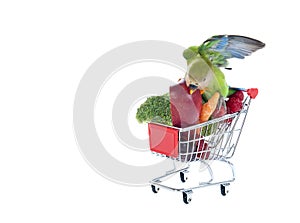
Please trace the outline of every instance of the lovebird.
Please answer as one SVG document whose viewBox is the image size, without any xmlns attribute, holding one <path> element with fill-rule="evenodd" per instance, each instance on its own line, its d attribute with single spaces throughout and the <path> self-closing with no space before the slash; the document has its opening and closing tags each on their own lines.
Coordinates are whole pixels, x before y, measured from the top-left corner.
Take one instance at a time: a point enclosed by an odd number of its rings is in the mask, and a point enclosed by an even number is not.
<svg viewBox="0 0 300 223">
<path fill-rule="evenodd" d="M 232 68 L 228 68 L 228 59 L 233 58 L 243 59 L 259 49 L 263 48 L 265 44 L 258 40 L 244 36 L 234 35 L 216 35 L 206 40 L 199 46 L 193 46 L 183 51 L 183 55 L 187 62 L 187 70 L 185 77 L 186 85 L 189 87 L 191 95 L 196 89 L 200 90 L 206 100 L 208 100 L 215 92 L 219 92 L 221 96 L 225 97 L 228 95 L 229 87 L 226 82 L 224 75 L 220 68 L 230 69 Z"/>
</svg>

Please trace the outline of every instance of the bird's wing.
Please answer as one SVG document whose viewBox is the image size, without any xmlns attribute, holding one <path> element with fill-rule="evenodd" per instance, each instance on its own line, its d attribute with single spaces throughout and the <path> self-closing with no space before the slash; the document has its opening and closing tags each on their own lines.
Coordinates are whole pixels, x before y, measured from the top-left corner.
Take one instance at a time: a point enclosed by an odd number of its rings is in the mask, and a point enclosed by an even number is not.
<svg viewBox="0 0 300 223">
<path fill-rule="evenodd" d="M 212 37 L 208 39 L 198 48 L 198 52 L 203 56 L 207 57 L 214 65 L 221 67 L 226 67 L 228 63 L 226 59 L 235 58 L 244 59 L 245 57 L 250 55 L 257 50 L 263 48 L 265 44 L 258 40 L 243 36 L 233 35 L 218 35 Z"/>
</svg>

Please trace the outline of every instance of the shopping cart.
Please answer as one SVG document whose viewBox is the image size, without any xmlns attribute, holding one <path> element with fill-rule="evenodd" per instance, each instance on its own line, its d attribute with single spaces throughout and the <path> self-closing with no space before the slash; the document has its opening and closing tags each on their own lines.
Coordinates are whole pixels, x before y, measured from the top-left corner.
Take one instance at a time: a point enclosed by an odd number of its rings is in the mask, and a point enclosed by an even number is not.
<svg viewBox="0 0 300 223">
<path fill-rule="evenodd" d="M 222 117 L 218 118 L 199 124 L 188 127 L 182 128 L 173 127 L 157 123 L 148 123 L 148 127 L 150 150 L 157 155 L 172 159 L 174 163 L 174 168 L 162 175 L 150 181 L 152 192 L 157 193 L 161 187 L 169 190 L 181 192 L 183 196 L 183 201 L 187 204 L 191 201 L 193 190 L 198 188 L 215 185 L 220 185 L 221 193 L 224 197 L 228 192 L 228 187 L 235 179 L 234 165 L 228 160 L 233 156 L 235 152 L 251 101 L 251 97 L 247 96 L 243 103 L 242 111 L 232 114 L 228 114 Z M 187 175 L 191 166 L 198 163 L 208 173 L 209 179 L 203 182 L 199 182 L 195 185 L 186 187 L 182 187 L 187 180 Z M 230 171 L 230 178 L 223 180 L 215 180 L 212 165 L 214 161 L 221 161 Z M 181 181 L 179 188 L 166 184 L 168 178 L 178 173 Z"/>
</svg>

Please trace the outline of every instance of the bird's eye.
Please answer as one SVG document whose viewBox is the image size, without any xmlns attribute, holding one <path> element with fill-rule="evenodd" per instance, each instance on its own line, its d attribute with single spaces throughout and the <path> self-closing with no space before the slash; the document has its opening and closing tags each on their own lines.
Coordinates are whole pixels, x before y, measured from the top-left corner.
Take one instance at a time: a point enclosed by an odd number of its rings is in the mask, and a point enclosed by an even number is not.
<svg viewBox="0 0 300 223">
<path fill-rule="evenodd" d="M 190 84 L 189 87 L 191 89 L 197 89 L 199 87 L 193 84 Z"/>
</svg>

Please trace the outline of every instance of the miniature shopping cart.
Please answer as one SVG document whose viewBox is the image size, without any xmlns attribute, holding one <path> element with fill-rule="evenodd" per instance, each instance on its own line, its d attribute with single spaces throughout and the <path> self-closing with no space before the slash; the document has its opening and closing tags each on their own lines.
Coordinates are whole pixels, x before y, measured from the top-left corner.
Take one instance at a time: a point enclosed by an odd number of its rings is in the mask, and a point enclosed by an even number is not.
<svg viewBox="0 0 300 223">
<path fill-rule="evenodd" d="M 183 196 L 183 201 L 187 204 L 191 201 L 191 197 L 194 189 L 214 185 L 220 185 L 221 194 L 225 196 L 228 192 L 228 187 L 235 179 L 234 165 L 228 160 L 234 155 L 247 114 L 251 101 L 251 97 L 247 96 L 243 103 L 242 111 L 233 114 L 229 114 L 203 123 L 183 128 L 179 128 L 156 123 L 148 123 L 149 139 L 151 151 L 156 154 L 173 160 L 174 164 L 174 168 L 162 175 L 150 181 L 152 192 L 157 193 L 161 187 L 169 190 L 181 192 Z M 185 187 L 190 166 L 195 164 L 200 164 L 205 171 L 208 172 L 208 179 L 204 181 L 199 182 L 195 185 Z M 214 172 L 211 166 L 216 161 L 222 162 L 229 169 L 230 177 L 224 180 L 214 180 Z M 176 174 L 179 174 L 178 182 L 181 187 L 176 187 L 167 185 L 167 179 Z M 180 164 L 176 167 L 175 163 Z"/>
</svg>

